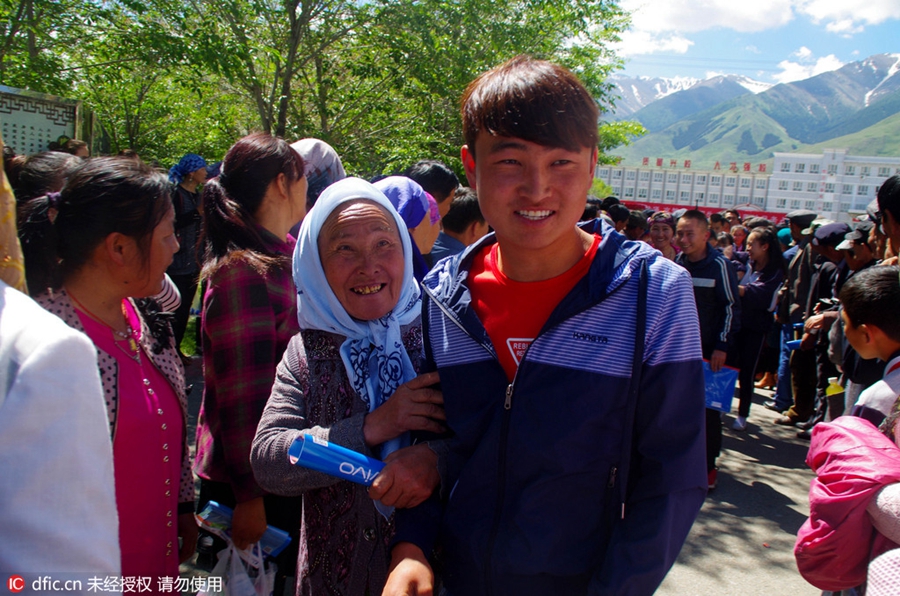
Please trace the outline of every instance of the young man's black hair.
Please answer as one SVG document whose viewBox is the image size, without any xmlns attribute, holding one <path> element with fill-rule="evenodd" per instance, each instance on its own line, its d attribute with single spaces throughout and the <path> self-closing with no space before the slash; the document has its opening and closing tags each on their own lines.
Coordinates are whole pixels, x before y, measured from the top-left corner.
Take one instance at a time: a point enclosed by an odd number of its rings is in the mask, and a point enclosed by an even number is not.
<svg viewBox="0 0 900 596">
<path fill-rule="evenodd" d="M 422 160 L 404 170 L 403 175 L 414 180 L 422 186 L 425 191 L 432 195 L 440 205 L 447 200 L 452 198 L 454 192 L 459 185 L 459 180 L 456 174 L 445 164 L 436 160 Z"/>
<path fill-rule="evenodd" d="M 483 222 L 484 218 L 481 212 L 478 202 L 477 193 L 469 187 L 460 187 L 455 193 L 451 203 L 449 212 L 441 219 L 444 230 L 459 234 L 463 233 L 473 222 Z"/>
<path fill-rule="evenodd" d="M 900 342 L 900 270 L 897 266 L 875 266 L 858 272 L 847 280 L 840 292 L 841 304 L 848 318 L 855 327 L 872 324 L 881 329 L 890 339 Z"/>
</svg>

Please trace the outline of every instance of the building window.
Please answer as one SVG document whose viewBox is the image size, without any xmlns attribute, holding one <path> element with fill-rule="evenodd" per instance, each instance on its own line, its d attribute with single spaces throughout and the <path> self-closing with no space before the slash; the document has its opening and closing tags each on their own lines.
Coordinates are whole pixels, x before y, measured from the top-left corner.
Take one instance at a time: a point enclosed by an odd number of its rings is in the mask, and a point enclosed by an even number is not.
<svg viewBox="0 0 900 596">
<path fill-rule="evenodd" d="M 682 174 L 682 183 L 690 183 L 692 180 L 692 176 L 689 174 Z"/>
<path fill-rule="evenodd" d="M 804 204 L 804 208 L 808 210 L 813 210 L 815 207 L 815 201 L 811 200 L 807 200 Z"/>
<path fill-rule="evenodd" d="M 677 178 L 678 178 L 677 174 L 671 173 L 667 176 L 667 182 L 670 183 L 677 183 Z"/>
<path fill-rule="evenodd" d="M 870 175 L 870 167 L 868 166 L 862 166 L 861 169 L 861 176 L 866 177 Z"/>
<path fill-rule="evenodd" d="M 800 207 L 800 201 L 795 199 L 790 201 L 790 208 L 793 209 L 799 209 Z"/>
<path fill-rule="evenodd" d="M 632 187 L 627 187 L 624 192 L 624 196 L 627 198 L 633 198 L 634 196 L 634 188 Z"/>
<path fill-rule="evenodd" d="M 706 182 L 706 175 L 698 175 L 696 179 L 697 184 L 705 184 Z"/>
<path fill-rule="evenodd" d="M 758 178 L 755 183 L 755 187 L 758 189 L 765 189 L 766 187 L 766 179 L 764 178 Z"/>
<path fill-rule="evenodd" d="M 828 175 L 836 175 L 837 171 L 837 165 L 835 164 L 830 164 L 828 167 L 827 171 Z"/>
<path fill-rule="evenodd" d="M 667 190 L 666 193 L 665 198 L 666 202 L 673 202 L 675 198 L 675 191 L 673 190 Z"/>
<path fill-rule="evenodd" d="M 808 184 L 807 182 L 807 192 L 813 192 L 813 193 L 817 192 L 817 183 L 813 182 L 809 182 Z"/>
<path fill-rule="evenodd" d="M 835 184 L 833 183 L 826 183 L 825 186 L 825 192 L 828 193 L 834 193 L 835 191 Z"/>
<path fill-rule="evenodd" d="M 791 168 L 791 164 L 788 162 L 783 162 L 781 165 L 781 171 L 784 172 L 790 172 Z"/>
<path fill-rule="evenodd" d="M 846 165 L 845 168 L 845 175 L 851 176 L 856 174 L 855 173 L 856 169 L 855 166 L 851 165 Z"/>
<path fill-rule="evenodd" d="M 653 175 L 653 182 L 661 183 L 663 180 L 663 173 L 661 172 L 654 172 Z"/>
<path fill-rule="evenodd" d="M 820 170 L 820 168 L 819 164 L 810 164 L 810 174 L 818 174 Z"/>
<path fill-rule="evenodd" d="M 646 188 L 642 188 L 638 189 L 638 198 L 641 198 L 646 199 L 648 195 L 648 192 Z"/>
<path fill-rule="evenodd" d="M 822 207 L 824 211 L 828 212 L 832 211 L 833 206 L 832 202 L 828 201 L 822 203 L 823 207 Z"/>
<path fill-rule="evenodd" d="M 859 185 L 857 188 L 857 195 L 866 195 L 868 192 L 868 188 L 870 188 L 866 185 Z"/>
<path fill-rule="evenodd" d="M 799 181 L 795 181 L 793 184 L 793 191 L 802 191 L 803 187 L 803 183 Z"/>
<path fill-rule="evenodd" d="M 645 182 L 649 181 L 650 179 L 650 172 L 645 171 L 640 173 L 640 181 Z"/>
<path fill-rule="evenodd" d="M 683 202 L 689 201 L 690 197 L 690 193 L 687 191 L 681 191 L 680 196 L 680 200 Z"/>
<path fill-rule="evenodd" d="M 734 204 L 734 195 L 726 194 L 724 197 L 723 201 L 723 205 L 728 206 L 730 206 Z"/>
<path fill-rule="evenodd" d="M 797 163 L 795 166 L 795 173 L 804 173 L 805 171 L 805 163 Z"/>
<path fill-rule="evenodd" d="M 849 195 L 853 193 L 852 185 L 848 184 L 844 184 L 843 186 L 842 184 L 842 194 Z"/>
<path fill-rule="evenodd" d="M 739 198 L 739 204 L 748 204 L 750 203 L 749 196 L 747 195 L 740 195 Z"/>
<path fill-rule="evenodd" d="M 786 199 L 782 198 L 778 198 L 780 199 L 776 199 L 776 208 L 782 209 L 786 208 Z"/>
<path fill-rule="evenodd" d="M 778 183 L 778 190 L 785 191 L 787 191 L 789 185 L 787 180 L 779 180 Z"/>
<path fill-rule="evenodd" d="M 695 196 L 700 203 L 702 203 L 703 199 L 704 199 L 705 193 L 701 192 L 697 192 Z"/>
<path fill-rule="evenodd" d="M 632 170 L 630 170 L 626 172 L 626 180 L 632 181 L 636 179 L 636 172 Z"/>
<path fill-rule="evenodd" d="M 622 177 L 622 170 L 614 170 L 613 173 L 613 178 L 616 179 L 621 179 Z"/>
<path fill-rule="evenodd" d="M 840 205 L 840 211 L 843 212 L 848 212 L 850 209 L 850 203 L 848 202 L 841 202 Z"/>
<path fill-rule="evenodd" d="M 740 183 L 740 187 L 743 188 L 750 188 L 751 186 L 751 179 L 747 178 L 742 178 Z"/>
<path fill-rule="evenodd" d="M 721 176 L 711 176 L 710 180 L 710 184 L 716 186 L 720 185 L 721 183 Z"/>
<path fill-rule="evenodd" d="M 725 186 L 728 187 L 735 187 L 736 182 L 736 178 L 734 177 L 726 177 L 725 182 Z"/>
<path fill-rule="evenodd" d="M 719 194 L 717 193 L 710 193 L 708 201 L 708 204 L 713 205 L 713 204 L 717 204 L 719 201 Z"/>
<path fill-rule="evenodd" d="M 888 167 L 879 167 L 878 170 L 878 176 L 881 177 L 886 177 L 890 175 L 890 168 Z"/>
<path fill-rule="evenodd" d="M 609 168 L 599 169 L 599 176 L 605 178 L 609 176 Z"/>
<path fill-rule="evenodd" d="M 652 189 L 651 194 L 651 198 L 655 200 L 659 200 L 661 197 L 661 189 Z"/>
</svg>

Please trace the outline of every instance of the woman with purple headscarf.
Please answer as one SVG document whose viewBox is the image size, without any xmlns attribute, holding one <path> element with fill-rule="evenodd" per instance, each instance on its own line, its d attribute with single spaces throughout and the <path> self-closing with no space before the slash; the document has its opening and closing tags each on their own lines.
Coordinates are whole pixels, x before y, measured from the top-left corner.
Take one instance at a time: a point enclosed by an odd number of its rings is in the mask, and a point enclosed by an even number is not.
<svg viewBox="0 0 900 596">
<path fill-rule="evenodd" d="M 374 183 L 375 187 L 385 194 L 400 215 L 406 225 L 412 240 L 413 270 L 415 279 L 420 283 L 430 269 L 422 255 L 430 252 L 440 232 L 440 216 L 436 200 L 416 182 L 403 176 L 390 176 Z"/>
</svg>

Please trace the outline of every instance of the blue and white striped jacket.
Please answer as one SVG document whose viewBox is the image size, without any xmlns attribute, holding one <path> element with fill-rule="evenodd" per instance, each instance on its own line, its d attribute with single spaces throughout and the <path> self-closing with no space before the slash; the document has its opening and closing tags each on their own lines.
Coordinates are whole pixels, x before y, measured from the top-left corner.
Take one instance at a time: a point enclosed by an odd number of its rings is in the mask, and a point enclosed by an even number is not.
<svg viewBox="0 0 900 596">
<path fill-rule="evenodd" d="M 523 357 L 512 385 L 508 382 L 486 332 L 471 306 L 466 280 L 473 254 L 495 241 L 492 234 L 462 254 L 441 261 L 425 280 L 424 317 L 428 352 L 440 374 L 448 424 L 455 437 L 450 441 L 449 474 L 452 490 L 440 514 L 409 510 L 398 516 L 398 540 L 413 540 L 428 533 L 422 527 L 439 519 L 445 585 L 450 595 L 653 594 L 676 558 L 705 497 L 704 388 L 697 317 L 689 275 L 644 243 L 629 241 L 597 219 L 582 225 L 584 230 L 604 237 L 589 271 L 559 305 Z M 642 380 L 635 406 L 633 433 L 625 433 L 634 344 L 640 262 L 649 263 L 647 312 Z M 617 472 L 628 458 L 623 436 L 632 434 L 630 468 L 626 492 Z M 429 543 L 417 542 L 428 553 Z"/>
</svg>

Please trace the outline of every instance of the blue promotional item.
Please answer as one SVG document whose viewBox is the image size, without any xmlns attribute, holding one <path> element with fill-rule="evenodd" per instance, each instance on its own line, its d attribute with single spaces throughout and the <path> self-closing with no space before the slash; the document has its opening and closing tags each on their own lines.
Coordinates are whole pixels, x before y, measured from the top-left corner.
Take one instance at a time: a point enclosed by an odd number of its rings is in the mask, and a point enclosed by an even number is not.
<svg viewBox="0 0 900 596">
<path fill-rule="evenodd" d="M 220 504 L 215 501 L 210 501 L 197 516 L 202 528 L 230 542 L 233 512 L 231 508 Z M 269 525 L 259 542 L 264 557 L 274 557 L 281 553 L 291 542 L 291 538 L 287 532 Z"/>
<path fill-rule="evenodd" d="M 320 438 L 301 434 L 295 440 L 289 449 L 289 457 L 292 464 L 304 467 L 357 483 L 365 485 L 371 485 L 377 475 L 385 466 L 384 462 L 369 457 L 339 445 L 333 444 Z"/>
<path fill-rule="evenodd" d="M 717 372 L 712 372 L 708 360 L 703 360 L 703 368 L 705 380 L 705 390 L 706 408 L 717 410 L 727 413 L 731 411 L 732 401 L 739 371 L 735 368 L 724 366 Z"/>
</svg>

